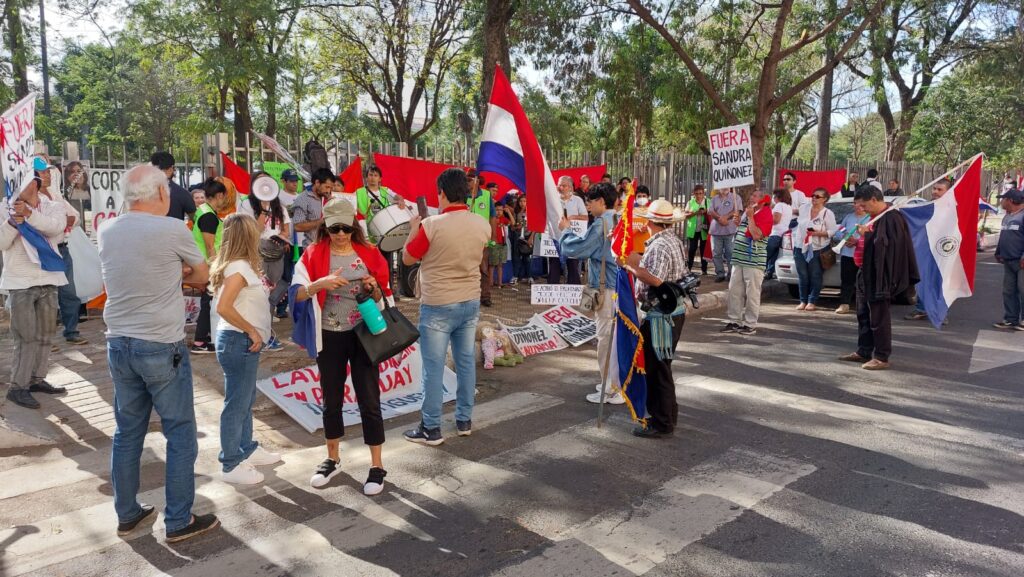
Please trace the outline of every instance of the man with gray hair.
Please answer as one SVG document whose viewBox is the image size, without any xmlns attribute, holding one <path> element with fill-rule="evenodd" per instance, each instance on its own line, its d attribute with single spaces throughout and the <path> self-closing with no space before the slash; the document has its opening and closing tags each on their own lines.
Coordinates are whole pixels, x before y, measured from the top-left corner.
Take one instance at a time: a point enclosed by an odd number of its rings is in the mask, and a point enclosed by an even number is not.
<svg viewBox="0 0 1024 577">
<path fill-rule="evenodd" d="M 588 213 L 586 206 L 583 200 L 574 194 L 574 184 L 572 178 L 568 176 L 560 176 L 557 186 L 563 209 L 563 216 L 569 220 L 571 227 L 573 222 L 577 222 L 575 229 L 579 237 L 587 229 Z M 574 285 L 582 284 L 579 260 L 574 258 L 566 258 L 560 253 L 560 257 L 549 257 L 548 284 L 560 284 L 563 263 L 566 270 L 566 283 Z M 559 235 L 559 231 L 551 231 Z"/>
<path fill-rule="evenodd" d="M 107 299 L 103 315 L 107 329 L 108 366 L 114 385 L 114 413 L 117 426 L 113 439 L 111 465 L 115 509 L 119 520 L 118 535 L 127 535 L 154 512 L 154 506 L 137 502 L 140 481 L 140 459 L 152 409 L 157 409 L 167 446 L 165 493 L 166 497 L 165 520 L 167 542 L 181 541 L 215 528 L 219 523 L 215 515 L 191 515 L 195 495 L 194 466 L 198 451 L 190 358 L 185 344 L 183 283 L 203 286 L 208 281 L 208 267 L 183 221 L 166 217 L 171 202 L 167 176 L 156 166 L 144 165 L 130 169 L 124 176 L 124 198 L 128 211 L 99 227 L 98 246 Z"/>
</svg>

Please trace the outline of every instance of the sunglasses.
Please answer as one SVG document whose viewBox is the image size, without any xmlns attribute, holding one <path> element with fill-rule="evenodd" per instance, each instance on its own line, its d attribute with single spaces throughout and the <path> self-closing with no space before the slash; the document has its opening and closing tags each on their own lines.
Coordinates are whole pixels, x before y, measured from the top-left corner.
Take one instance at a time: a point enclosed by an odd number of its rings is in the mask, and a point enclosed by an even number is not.
<svg viewBox="0 0 1024 577">
<path fill-rule="evenodd" d="M 813 198 L 818 199 L 825 199 L 828 197 L 821 195 L 813 195 Z"/>
<path fill-rule="evenodd" d="M 339 234 L 341 233 L 350 234 L 354 231 L 354 227 L 346 225 L 339 224 L 331 226 L 327 229 L 330 234 Z"/>
</svg>

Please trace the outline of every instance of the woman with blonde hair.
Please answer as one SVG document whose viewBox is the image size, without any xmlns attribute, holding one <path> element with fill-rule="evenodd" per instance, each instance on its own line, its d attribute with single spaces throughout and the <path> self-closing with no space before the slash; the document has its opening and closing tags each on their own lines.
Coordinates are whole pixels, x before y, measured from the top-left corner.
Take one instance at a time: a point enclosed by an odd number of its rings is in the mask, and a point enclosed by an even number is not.
<svg viewBox="0 0 1024 577">
<path fill-rule="evenodd" d="M 277 464 L 281 455 L 265 451 L 253 437 L 252 408 L 256 393 L 256 379 L 260 352 L 271 335 L 271 313 L 267 304 L 268 294 L 262 280 L 262 259 L 259 252 L 261 229 L 254 218 L 249 215 L 234 213 L 224 220 L 222 244 L 211 265 L 210 280 L 216 310 L 220 318 L 217 328 L 216 355 L 224 374 L 225 399 L 220 424 L 222 479 L 231 484 L 258 484 L 265 478 L 254 466 Z"/>
</svg>

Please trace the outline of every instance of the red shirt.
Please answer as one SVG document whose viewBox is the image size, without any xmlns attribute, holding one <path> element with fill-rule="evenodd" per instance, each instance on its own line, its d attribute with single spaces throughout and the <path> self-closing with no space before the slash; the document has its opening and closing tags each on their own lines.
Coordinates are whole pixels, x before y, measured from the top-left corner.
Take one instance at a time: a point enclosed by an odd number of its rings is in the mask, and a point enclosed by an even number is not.
<svg viewBox="0 0 1024 577">
<path fill-rule="evenodd" d="M 421 226 L 413 239 L 406 244 L 404 252 L 417 259 L 422 259 L 426 254 L 429 249 L 430 244 L 423 227 Z M 441 211 L 442 214 L 459 211 L 464 211 L 468 210 L 468 206 L 464 204 L 453 204 Z"/>
</svg>

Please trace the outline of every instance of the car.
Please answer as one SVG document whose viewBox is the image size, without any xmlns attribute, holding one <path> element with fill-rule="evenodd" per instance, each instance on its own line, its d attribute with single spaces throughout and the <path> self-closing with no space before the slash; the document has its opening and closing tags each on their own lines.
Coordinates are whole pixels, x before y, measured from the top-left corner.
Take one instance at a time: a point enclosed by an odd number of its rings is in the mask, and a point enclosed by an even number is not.
<svg viewBox="0 0 1024 577">
<path fill-rule="evenodd" d="M 791 297 L 799 298 L 798 278 L 793 255 L 793 243 L 790 230 L 784 234 L 778 258 L 775 264 L 775 276 L 778 281 L 786 285 Z M 837 295 L 841 287 L 841 279 L 840 266 L 836 265 L 824 271 L 822 296 Z M 828 202 L 827 207 L 832 210 L 835 215 L 837 223 L 841 223 L 844 218 L 853 211 L 853 199 L 848 197 L 833 198 Z M 927 202 L 920 198 L 900 197 L 886 197 L 887 203 L 897 206 L 907 206 Z M 908 291 L 900 295 L 894 300 L 894 304 L 916 304 L 916 292 L 912 286 Z"/>
</svg>

